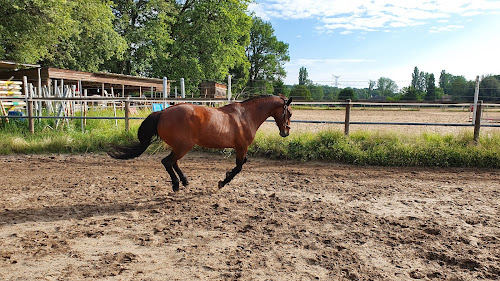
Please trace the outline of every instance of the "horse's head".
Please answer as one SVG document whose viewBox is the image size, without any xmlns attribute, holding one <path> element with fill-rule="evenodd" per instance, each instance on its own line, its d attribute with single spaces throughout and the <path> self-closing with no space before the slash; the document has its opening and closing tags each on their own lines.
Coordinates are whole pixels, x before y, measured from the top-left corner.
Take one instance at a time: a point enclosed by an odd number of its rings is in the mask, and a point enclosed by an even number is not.
<svg viewBox="0 0 500 281">
<path fill-rule="evenodd" d="M 292 101 L 292 98 L 291 98 L 287 100 L 284 96 L 280 95 L 280 97 L 283 101 L 283 106 L 282 106 L 278 109 L 273 117 L 274 117 L 276 124 L 279 128 L 280 132 L 280 136 L 285 137 L 289 136 L 290 124 L 290 119 L 292 115 L 291 111 L 289 107 Z"/>
</svg>

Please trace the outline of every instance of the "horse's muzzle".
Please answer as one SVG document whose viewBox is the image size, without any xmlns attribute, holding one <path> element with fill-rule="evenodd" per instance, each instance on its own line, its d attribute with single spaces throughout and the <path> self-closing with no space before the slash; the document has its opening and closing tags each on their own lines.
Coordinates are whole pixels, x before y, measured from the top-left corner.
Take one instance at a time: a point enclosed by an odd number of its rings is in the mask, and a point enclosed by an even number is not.
<svg viewBox="0 0 500 281">
<path fill-rule="evenodd" d="M 289 132 L 281 131 L 280 132 L 280 136 L 283 137 L 287 137 L 289 134 Z"/>
</svg>

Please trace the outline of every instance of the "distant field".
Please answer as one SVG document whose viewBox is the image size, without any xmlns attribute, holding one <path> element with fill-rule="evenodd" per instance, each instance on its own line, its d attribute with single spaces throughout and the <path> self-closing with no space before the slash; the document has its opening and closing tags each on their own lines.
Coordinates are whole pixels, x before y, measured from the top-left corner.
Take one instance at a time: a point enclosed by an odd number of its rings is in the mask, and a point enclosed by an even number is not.
<svg viewBox="0 0 500 281">
<path fill-rule="evenodd" d="M 441 109 L 430 108 L 415 110 L 397 110 L 399 109 L 379 110 L 375 109 L 367 110 L 357 108 L 351 111 L 351 122 L 409 122 L 413 123 L 417 122 L 426 123 L 448 123 L 471 124 L 468 119 L 473 115 L 466 110 L 461 111 L 460 108 L 445 111 Z M 473 130 L 472 127 L 427 126 L 410 126 L 388 125 L 351 125 L 350 131 L 362 130 L 395 131 L 406 133 L 416 133 L 431 132 L 443 134 L 452 133 L 458 133 Z M 292 120 L 343 121 L 345 120 L 345 110 L 301 110 L 293 110 Z M 324 124 L 292 123 L 292 132 L 317 131 L 328 129 L 334 129 L 343 130 L 344 124 Z M 500 119 L 500 112 L 489 110 L 483 116 Z M 261 130 L 275 130 L 276 126 L 272 123 L 268 122 L 262 125 Z M 482 128 L 482 133 L 489 132 L 499 132 L 500 128 Z"/>
</svg>

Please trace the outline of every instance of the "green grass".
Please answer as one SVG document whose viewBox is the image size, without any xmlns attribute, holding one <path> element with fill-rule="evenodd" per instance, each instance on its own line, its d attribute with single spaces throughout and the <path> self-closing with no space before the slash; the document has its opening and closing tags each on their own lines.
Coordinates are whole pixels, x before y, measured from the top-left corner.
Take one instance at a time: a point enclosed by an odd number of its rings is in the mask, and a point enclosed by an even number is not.
<svg viewBox="0 0 500 281">
<path fill-rule="evenodd" d="M 413 136 L 407 136 L 396 133 L 367 132 L 367 131 L 356 132 L 347 137 L 340 131 L 324 131 L 317 133 L 306 133 L 294 134 L 287 138 L 283 138 L 273 135 L 258 134 L 249 151 L 251 155 L 268 157 L 275 159 L 287 159 L 305 161 L 315 160 L 320 161 L 327 161 L 363 165 L 402 166 L 455 167 L 487 167 L 500 168 L 500 134 L 482 136 L 478 145 L 474 145 L 472 132 L 455 135 L 424 134 Z"/>
<path fill-rule="evenodd" d="M 277 134 L 258 133 L 254 142 L 249 149 L 249 155 L 275 159 L 307 161 L 325 161 L 364 165 L 402 166 L 453 167 L 479 167 L 500 168 L 500 133 L 482 134 L 478 145 L 474 145 L 472 132 L 445 135 L 426 133 L 419 135 L 406 135 L 399 133 L 360 131 L 354 132 L 348 138 L 340 131 L 329 130 L 316 133 L 295 133 L 284 139 Z M 111 146 L 122 145 L 135 141 L 137 130 L 141 120 L 131 120 L 131 132 L 125 132 L 123 120 L 118 121 L 117 127 L 114 120 L 88 120 L 85 132 L 81 131 L 81 120 L 74 120 L 56 128 L 54 120 L 43 119 L 35 122 L 35 135 L 29 134 L 26 122 L 12 120 L 10 123 L 0 122 L 0 155 L 18 153 L 28 154 L 41 153 L 75 153 L 104 152 L 109 150 Z M 162 142 L 158 141 L 149 146 L 148 153 L 162 152 L 166 149 Z M 113 112 L 93 112 L 91 116 L 111 116 Z M 142 112 L 141 116 L 146 116 L 149 112 Z M 195 150 L 208 151 L 201 148 L 195 148 Z M 213 152 L 222 150 L 207 150 Z M 227 154 L 228 150 L 222 152 Z"/>
</svg>

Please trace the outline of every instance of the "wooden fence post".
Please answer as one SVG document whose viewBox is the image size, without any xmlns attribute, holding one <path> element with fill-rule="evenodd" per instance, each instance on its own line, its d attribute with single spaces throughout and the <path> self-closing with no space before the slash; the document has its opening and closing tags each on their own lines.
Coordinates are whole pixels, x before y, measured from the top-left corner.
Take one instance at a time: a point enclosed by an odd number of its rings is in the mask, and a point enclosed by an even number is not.
<svg viewBox="0 0 500 281">
<path fill-rule="evenodd" d="M 350 119 L 351 105 L 351 101 L 352 100 L 348 99 L 346 101 L 346 105 L 345 122 L 345 128 L 344 132 L 347 137 L 349 135 L 350 125 Z"/>
<path fill-rule="evenodd" d="M 125 128 L 126 132 L 129 132 L 129 123 L 130 105 L 130 96 L 127 96 L 125 103 Z"/>
<path fill-rule="evenodd" d="M 481 100 L 480 99 L 477 103 L 477 107 L 475 111 L 475 115 L 474 132 L 474 143 L 477 145 L 479 143 L 479 139 L 481 122 L 482 107 L 483 101 Z"/>
<path fill-rule="evenodd" d="M 33 110 L 33 101 L 31 98 L 30 92 L 28 88 L 27 76 L 24 76 L 23 79 L 24 95 L 25 93 L 27 110 L 29 129 L 31 134 L 34 134 L 34 129 Z"/>
</svg>

